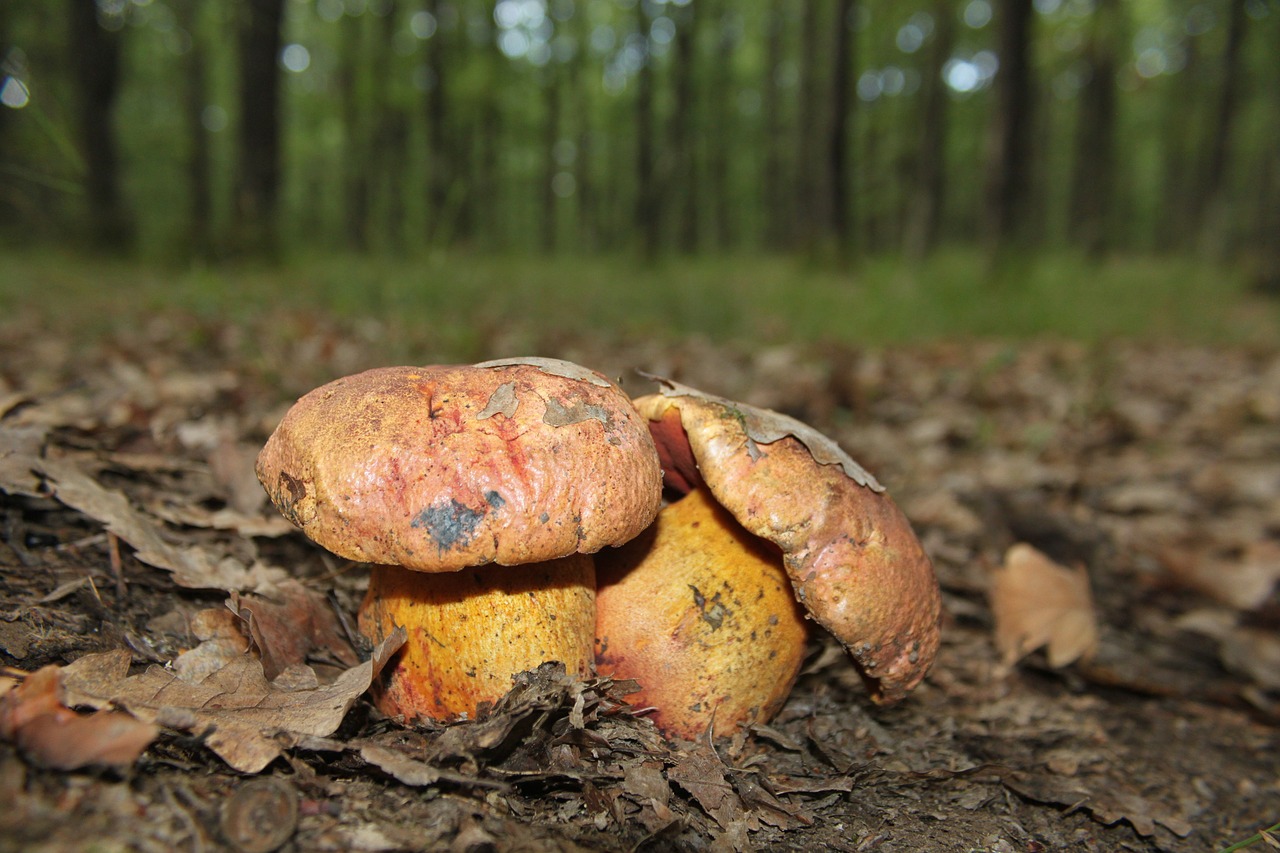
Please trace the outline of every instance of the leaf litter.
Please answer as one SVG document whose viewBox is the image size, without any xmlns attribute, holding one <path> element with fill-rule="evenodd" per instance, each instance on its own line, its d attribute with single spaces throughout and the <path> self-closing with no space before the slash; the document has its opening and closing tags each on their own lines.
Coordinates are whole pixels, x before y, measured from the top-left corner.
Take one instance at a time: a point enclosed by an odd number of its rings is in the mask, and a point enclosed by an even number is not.
<svg viewBox="0 0 1280 853">
<path fill-rule="evenodd" d="M 609 679 L 577 682 L 552 665 L 524 675 L 485 719 L 409 730 L 379 716 L 361 693 L 392 647 L 362 648 L 347 626 L 363 591 L 364 571 L 321 554 L 265 510 L 243 467 L 291 399 L 335 376 L 405 358 L 376 350 L 382 335 L 319 318 L 263 318 L 264 329 L 217 328 L 170 316 L 100 344 L 53 346 L 9 326 L 0 340 L 0 654 L 4 731 L 0 743 L 0 845 L 76 848 L 90 834 L 146 850 L 230 843 L 238 808 L 297 806 L 288 837 L 305 849 L 921 849 L 1201 850 L 1225 845 L 1274 822 L 1280 691 L 1273 673 L 1280 607 L 1272 565 L 1280 528 L 1280 353 L 1128 344 L 943 344 L 884 350 L 547 337 L 525 332 L 520 346 L 624 376 L 636 366 L 803 420 L 836 439 L 900 497 L 940 572 L 946 611 L 942 656 L 924 685 L 900 707 L 873 708 L 843 653 L 816 638 L 804 674 L 778 719 L 724 741 L 666 744 Z M 1017 642 L 988 591 L 1011 549 L 1021 543 L 1066 574 L 1019 606 Z M 15 733 L 22 719 L 48 718 L 78 727 L 102 714 L 113 723 L 67 737 Z M 482 351 L 455 356 L 417 343 L 415 361 L 471 361 L 510 350 L 498 335 Z M 1076 641 L 1055 644 L 1065 613 L 1075 613 Z M 272 785 L 246 790 L 244 772 Z M 1093 640 L 1078 618 L 1094 616 Z"/>
</svg>

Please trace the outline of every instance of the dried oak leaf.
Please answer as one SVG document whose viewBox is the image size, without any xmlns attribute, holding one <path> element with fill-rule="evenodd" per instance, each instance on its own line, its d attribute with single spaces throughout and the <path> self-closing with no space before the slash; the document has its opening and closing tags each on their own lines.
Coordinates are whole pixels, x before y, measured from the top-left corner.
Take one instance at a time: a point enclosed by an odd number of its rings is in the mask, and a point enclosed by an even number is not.
<svg viewBox="0 0 1280 853">
<path fill-rule="evenodd" d="M 47 666 L 27 676 L 23 682 L 0 697 L 0 737 L 13 741 L 28 759 L 41 766 L 59 770 L 71 770 L 96 765 L 123 767 L 132 765 L 158 734 L 158 727 L 119 711 L 99 710 L 91 714 L 79 714 L 63 702 L 62 670 L 55 666 Z"/>
<path fill-rule="evenodd" d="M 287 580 L 275 586 L 269 596 L 231 594 L 228 604 L 233 613 L 243 619 L 259 652 L 267 679 L 272 680 L 291 666 L 303 664 L 314 653 L 319 652 L 325 657 L 349 667 L 358 663 L 358 657 L 344 635 L 338 619 L 326 598 L 294 580 Z"/>
<path fill-rule="evenodd" d="M 278 731 L 323 737 L 335 732 L 343 717 L 406 638 L 402 629 L 395 631 L 374 649 L 372 658 L 341 673 L 333 682 L 308 689 L 284 690 L 268 681 L 258 658 L 247 655 L 229 659 L 226 665 L 196 680 L 186 681 L 174 672 L 155 665 L 137 676 L 127 676 L 130 654 L 122 650 L 84 656 L 64 669 L 64 681 L 70 702 L 99 708 L 114 704 L 145 721 L 205 735 L 208 746 L 232 767 L 244 773 L 258 773 L 280 754 L 282 744 L 273 737 Z"/>
<path fill-rule="evenodd" d="M 33 458 L 26 460 L 47 477 L 52 494 L 60 502 L 102 523 L 113 533 L 133 547 L 139 561 L 172 572 L 175 583 L 190 588 L 234 590 L 269 588 L 285 578 L 283 569 L 260 565 L 246 566 L 233 557 L 216 554 L 209 550 L 193 546 L 180 546 L 166 541 L 161 534 L 161 525 L 134 508 L 124 494 L 104 487 L 67 460 Z"/>
<path fill-rule="evenodd" d="M 1008 666 L 1036 649 L 1047 645 L 1049 666 L 1056 668 L 1091 657 L 1097 650 L 1098 634 L 1087 571 L 1082 567 L 1072 570 L 1057 564 L 1030 545 L 1018 542 L 1008 550 L 1002 567 L 994 572 L 989 595 L 995 623 L 995 640 L 1005 662 Z"/>
</svg>

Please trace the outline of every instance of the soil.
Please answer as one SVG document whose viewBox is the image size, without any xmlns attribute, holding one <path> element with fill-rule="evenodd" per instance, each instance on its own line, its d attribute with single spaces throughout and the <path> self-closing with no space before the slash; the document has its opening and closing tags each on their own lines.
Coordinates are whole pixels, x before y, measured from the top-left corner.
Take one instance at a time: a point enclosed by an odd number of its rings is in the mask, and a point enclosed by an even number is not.
<svg viewBox="0 0 1280 853">
<path fill-rule="evenodd" d="M 576 682 L 552 665 L 525 676 L 485 720 L 407 729 L 382 716 L 361 693 L 371 651 L 351 630 L 367 573 L 328 555 L 280 520 L 253 477 L 252 458 L 290 401 L 325 380 L 394 358 L 377 329 L 311 317 L 265 318 L 245 327 L 165 314 L 128 329 L 73 341 L 10 321 L 0 331 L 0 703 L 0 850 L 492 850 L 1205 851 L 1244 841 L 1280 819 L 1280 352 L 1173 345 L 972 342 L 872 349 L 555 338 L 525 331 L 519 353 L 495 339 L 466 354 L 409 346 L 417 363 L 530 354 L 566 357 L 621 377 L 635 394 L 649 389 L 632 367 L 793 415 L 827 433 L 890 488 L 932 556 L 943 594 L 943 649 L 925 682 L 897 706 L 873 705 L 850 658 L 829 638 L 813 637 L 802 675 L 776 720 L 727 738 L 668 744 L 611 679 Z M 1025 600 L 1021 608 L 1038 636 L 1010 646 L 989 597 L 1010 547 L 1021 542 L 1088 579 L 1083 600 Z M 92 708 L 113 708 L 147 730 L 136 758 L 120 742 L 120 729 L 80 729 Z M 19 721 L 41 667 L 52 667 L 50 731 Z M 1056 646 L 1067 607 L 1097 632 L 1068 654 Z M 197 662 L 220 689 L 194 697 Z"/>
</svg>

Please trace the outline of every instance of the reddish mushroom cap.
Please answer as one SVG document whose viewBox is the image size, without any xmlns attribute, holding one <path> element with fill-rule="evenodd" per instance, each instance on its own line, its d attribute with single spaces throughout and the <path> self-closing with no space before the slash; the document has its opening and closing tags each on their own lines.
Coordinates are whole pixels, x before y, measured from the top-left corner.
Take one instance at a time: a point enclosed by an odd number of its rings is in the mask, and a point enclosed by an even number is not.
<svg viewBox="0 0 1280 853">
<path fill-rule="evenodd" d="M 661 471 L 649 431 L 625 394 L 605 377 L 572 363 L 550 359 L 515 359 L 469 366 L 394 367 L 375 369 L 334 381 L 303 396 L 288 412 L 258 456 L 257 474 L 277 508 L 316 542 L 342 557 L 430 572 L 451 571 L 492 562 L 507 565 L 544 561 L 626 542 L 650 524 L 661 505 Z"/>
<path fill-rule="evenodd" d="M 850 652 L 878 702 L 896 702 L 922 679 L 939 649 L 940 596 L 933 568 L 906 518 L 876 480 L 828 438 L 794 418 L 710 395 L 663 378 L 661 393 L 638 398 L 634 405 L 649 421 L 669 485 L 686 490 L 704 481 L 714 496 L 747 530 L 779 546 L 796 595 L 813 619 L 833 634 Z"/>
</svg>

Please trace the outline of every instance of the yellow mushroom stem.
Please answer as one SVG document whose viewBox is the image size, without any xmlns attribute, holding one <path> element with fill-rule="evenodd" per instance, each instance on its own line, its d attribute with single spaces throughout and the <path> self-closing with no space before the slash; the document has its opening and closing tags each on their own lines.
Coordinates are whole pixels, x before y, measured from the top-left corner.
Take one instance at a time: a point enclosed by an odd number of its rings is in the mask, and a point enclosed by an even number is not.
<svg viewBox="0 0 1280 853">
<path fill-rule="evenodd" d="M 596 663 L 599 674 L 638 680 L 642 690 L 628 698 L 633 704 L 656 707 L 651 719 L 667 737 L 695 739 L 714 723 L 714 735 L 727 735 L 751 723 L 768 721 L 781 708 L 797 676 L 806 648 L 807 622 L 793 595 L 778 547 L 745 531 L 702 487 L 663 509 L 650 530 L 623 546 L 597 555 L 599 586 L 597 594 Z"/>
<path fill-rule="evenodd" d="M 376 704 L 386 714 L 406 721 L 474 719 L 511 689 L 513 676 L 550 661 L 562 662 L 570 674 L 586 677 L 592 673 L 595 587 L 595 571 L 591 555 L 577 554 L 561 559 L 517 566 L 491 565 L 453 572 L 427 573 L 394 566 L 375 566 L 359 616 L 360 633 L 375 643 L 399 625 L 407 629 L 408 641 L 373 690 Z"/>
</svg>

